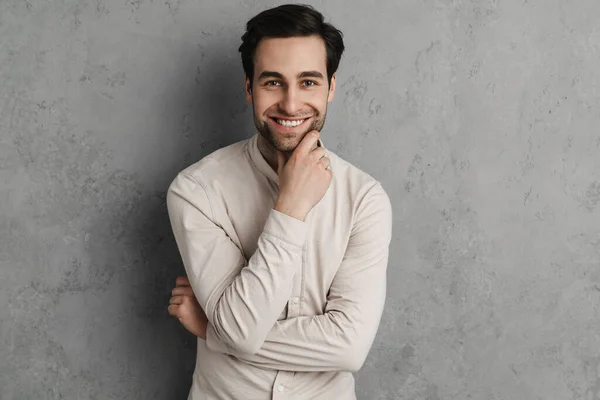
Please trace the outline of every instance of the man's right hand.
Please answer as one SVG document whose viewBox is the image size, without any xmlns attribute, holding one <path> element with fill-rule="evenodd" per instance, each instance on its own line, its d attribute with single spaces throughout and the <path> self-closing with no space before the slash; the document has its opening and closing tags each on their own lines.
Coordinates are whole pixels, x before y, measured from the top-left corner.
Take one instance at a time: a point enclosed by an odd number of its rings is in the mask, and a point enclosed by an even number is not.
<svg viewBox="0 0 600 400">
<path fill-rule="evenodd" d="M 273 209 L 303 221 L 309 212 L 324 196 L 330 184 L 332 177 L 332 172 L 329 168 L 330 162 L 323 147 L 315 147 L 320 136 L 318 131 L 313 131 L 306 134 L 286 163 L 284 153 L 278 152 L 278 169 L 280 193 Z"/>
</svg>

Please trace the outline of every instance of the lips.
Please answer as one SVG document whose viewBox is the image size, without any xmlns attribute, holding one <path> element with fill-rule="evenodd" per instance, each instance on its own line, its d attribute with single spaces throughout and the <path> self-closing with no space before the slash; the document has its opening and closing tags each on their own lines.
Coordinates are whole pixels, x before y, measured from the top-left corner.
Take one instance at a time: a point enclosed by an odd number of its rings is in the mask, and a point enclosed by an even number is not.
<svg viewBox="0 0 600 400">
<path fill-rule="evenodd" d="M 281 128 L 290 129 L 292 129 L 303 125 L 312 117 L 298 118 L 293 119 L 285 118 L 280 118 L 276 116 L 272 116 L 274 117 L 269 117 L 275 124 Z"/>
<path fill-rule="evenodd" d="M 294 120 L 280 119 L 275 119 L 276 122 L 283 126 L 290 127 L 294 127 L 299 125 L 303 123 L 305 119 Z"/>
</svg>

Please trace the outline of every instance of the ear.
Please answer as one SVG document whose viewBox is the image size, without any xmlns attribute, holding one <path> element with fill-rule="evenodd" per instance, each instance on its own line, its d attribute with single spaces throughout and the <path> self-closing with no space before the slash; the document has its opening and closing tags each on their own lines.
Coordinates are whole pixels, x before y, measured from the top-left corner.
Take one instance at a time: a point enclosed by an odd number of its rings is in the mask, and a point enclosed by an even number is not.
<svg viewBox="0 0 600 400">
<path fill-rule="evenodd" d="M 336 73 L 334 73 L 331 79 L 329 90 L 328 99 L 327 98 L 328 103 L 332 101 L 334 97 L 336 84 Z"/>
<path fill-rule="evenodd" d="M 252 86 L 248 77 L 245 74 L 245 94 L 246 100 L 248 104 L 252 104 Z"/>
</svg>

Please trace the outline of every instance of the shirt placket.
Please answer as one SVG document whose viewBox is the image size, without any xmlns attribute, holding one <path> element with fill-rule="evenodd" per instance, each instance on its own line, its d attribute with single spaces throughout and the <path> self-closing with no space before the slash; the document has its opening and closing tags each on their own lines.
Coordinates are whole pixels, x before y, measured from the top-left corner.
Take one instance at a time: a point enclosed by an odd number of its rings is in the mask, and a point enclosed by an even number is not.
<svg viewBox="0 0 600 400">
<path fill-rule="evenodd" d="M 295 275 L 292 296 L 288 302 L 287 307 L 287 313 L 286 317 L 289 318 L 300 316 L 301 305 L 302 301 L 301 290 L 303 286 L 302 282 L 303 278 L 304 262 L 304 253 L 301 267 L 301 271 L 297 271 Z M 286 400 L 291 399 L 290 385 L 295 374 L 294 372 L 288 371 L 278 371 L 273 385 L 272 400 Z"/>
<path fill-rule="evenodd" d="M 306 258 L 306 246 L 305 244 L 302 254 L 302 261 L 298 269 L 294 275 L 294 282 L 291 295 L 287 305 L 287 311 L 286 318 L 292 318 L 300 316 L 303 298 L 302 293 L 304 286 L 304 278 Z M 272 400 L 287 400 L 291 399 L 292 394 L 290 391 L 290 386 L 295 373 L 290 371 L 278 371 L 273 385 Z"/>
</svg>

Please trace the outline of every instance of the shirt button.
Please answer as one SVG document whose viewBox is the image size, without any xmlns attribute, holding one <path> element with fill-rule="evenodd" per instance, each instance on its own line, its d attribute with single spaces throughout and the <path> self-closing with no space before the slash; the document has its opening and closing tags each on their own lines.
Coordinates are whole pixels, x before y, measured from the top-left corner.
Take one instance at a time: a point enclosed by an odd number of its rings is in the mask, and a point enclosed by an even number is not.
<svg viewBox="0 0 600 400">
<path fill-rule="evenodd" d="M 278 392 L 282 392 L 284 391 L 284 387 L 281 383 L 277 388 Z"/>
</svg>

